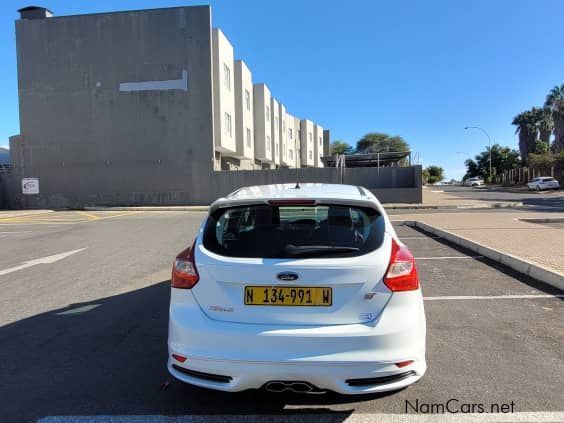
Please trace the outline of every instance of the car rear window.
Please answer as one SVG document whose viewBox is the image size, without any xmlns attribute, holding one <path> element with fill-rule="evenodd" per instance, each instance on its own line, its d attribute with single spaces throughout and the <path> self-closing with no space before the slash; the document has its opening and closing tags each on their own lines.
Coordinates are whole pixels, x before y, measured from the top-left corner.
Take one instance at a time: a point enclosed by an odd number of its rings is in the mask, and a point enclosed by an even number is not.
<svg viewBox="0 0 564 423">
<path fill-rule="evenodd" d="M 205 228 L 203 241 L 205 248 L 220 255 L 233 257 L 276 258 L 348 257 L 362 255 L 381 247 L 385 230 L 384 218 L 374 209 L 342 205 L 288 206 L 251 205 L 218 210 L 208 218 Z"/>
</svg>

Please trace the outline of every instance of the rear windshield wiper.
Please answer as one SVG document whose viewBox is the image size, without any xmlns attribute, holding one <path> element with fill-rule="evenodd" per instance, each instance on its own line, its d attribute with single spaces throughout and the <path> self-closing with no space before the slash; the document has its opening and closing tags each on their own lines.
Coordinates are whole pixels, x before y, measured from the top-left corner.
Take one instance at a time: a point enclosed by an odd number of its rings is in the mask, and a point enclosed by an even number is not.
<svg viewBox="0 0 564 423">
<path fill-rule="evenodd" d="M 302 245 L 298 246 L 291 244 L 285 245 L 284 251 L 288 254 L 294 256 L 312 254 L 328 254 L 337 253 L 358 252 L 360 248 L 354 247 L 342 246 L 320 245 Z"/>
</svg>

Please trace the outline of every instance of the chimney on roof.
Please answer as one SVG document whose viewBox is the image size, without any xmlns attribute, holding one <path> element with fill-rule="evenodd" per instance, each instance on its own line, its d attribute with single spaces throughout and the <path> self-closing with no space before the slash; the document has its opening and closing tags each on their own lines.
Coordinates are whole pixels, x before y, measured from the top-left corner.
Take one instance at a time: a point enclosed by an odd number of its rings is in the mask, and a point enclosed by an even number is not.
<svg viewBox="0 0 564 423">
<path fill-rule="evenodd" d="M 52 17 L 54 13 L 48 9 L 43 7 L 33 6 L 30 6 L 19 9 L 18 11 L 20 14 L 20 19 L 43 19 Z"/>
</svg>

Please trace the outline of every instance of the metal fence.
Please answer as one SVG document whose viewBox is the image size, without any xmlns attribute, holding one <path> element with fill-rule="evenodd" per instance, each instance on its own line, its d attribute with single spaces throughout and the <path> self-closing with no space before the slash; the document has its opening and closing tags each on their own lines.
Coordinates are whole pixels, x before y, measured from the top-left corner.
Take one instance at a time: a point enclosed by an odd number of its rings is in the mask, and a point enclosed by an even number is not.
<svg viewBox="0 0 564 423">
<path fill-rule="evenodd" d="M 552 166 L 549 170 L 529 167 L 521 167 L 508 170 L 494 177 L 495 183 L 507 185 L 525 184 L 535 177 L 546 176 L 550 176 L 560 180 L 564 179 L 564 168 Z"/>
</svg>

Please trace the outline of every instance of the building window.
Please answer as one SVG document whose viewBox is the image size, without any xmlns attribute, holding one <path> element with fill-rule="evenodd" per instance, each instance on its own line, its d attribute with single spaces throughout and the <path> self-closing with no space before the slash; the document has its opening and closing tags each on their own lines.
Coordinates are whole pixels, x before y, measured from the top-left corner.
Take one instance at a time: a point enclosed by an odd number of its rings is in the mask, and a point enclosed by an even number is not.
<svg viewBox="0 0 564 423">
<path fill-rule="evenodd" d="M 251 138 L 251 130 L 248 128 L 246 128 L 246 143 L 248 148 L 251 148 L 252 143 Z"/>
<path fill-rule="evenodd" d="M 283 119 L 282 125 L 283 133 L 287 132 L 286 131 L 285 119 L 284 121 Z"/>
<path fill-rule="evenodd" d="M 319 144 L 321 147 L 322 143 L 322 137 L 319 137 Z"/>
<path fill-rule="evenodd" d="M 271 140 L 270 136 L 268 136 L 266 137 L 267 143 L 266 148 L 268 153 L 269 151 L 270 153 L 271 147 Z"/>
<path fill-rule="evenodd" d="M 228 64 L 224 64 L 224 85 L 226 89 L 231 90 L 231 73 L 230 68 L 226 65 Z"/>
<path fill-rule="evenodd" d="M 288 152 L 290 160 L 293 160 L 293 150 L 289 149 L 291 150 L 288 150 Z"/>
<path fill-rule="evenodd" d="M 279 128 L 279 124 L 278 117 L 275 117 L 275 129 L 277 132 Z"/>
<path fill-rule="evenodd" d="M 231 115 L 227 113 L 225 113 L 225 128 L 226 134 L 232 137 L 232 126 Z"/>
<path fill-rule="evenodd" d="M 250 101 L 250 92 L 247 90 L 245 90 L 245 100 L 246 108 L 249 112 L 251 110 Z"/>
<path fill-rule="evenodd" d="M 266 121 L 270 121 L 270 110 L 269 106 L 266 106 Z"/>
<path fill-rule="evenodd" d="M 277 143 L 275 145 L 275 155 L 278 156 L 279 154 L 279 147 Z"/>
<path fill-rule="evenodd" d="M 312 152 L 310 149 L 308 152 L 308 156 L 311 161 L 313 158 Z"/>
<path fill-rule="evenodd" d="M 289 128 L 289 139 L 292 140 L 293 138 L 293 133 L 292 128 Z"/>
<path fill-rule="evenodd" d="M 312 133 L 310 132 L 308 134 L 309 140 L 311 143 L 312 139 Z"/>
</svg>

